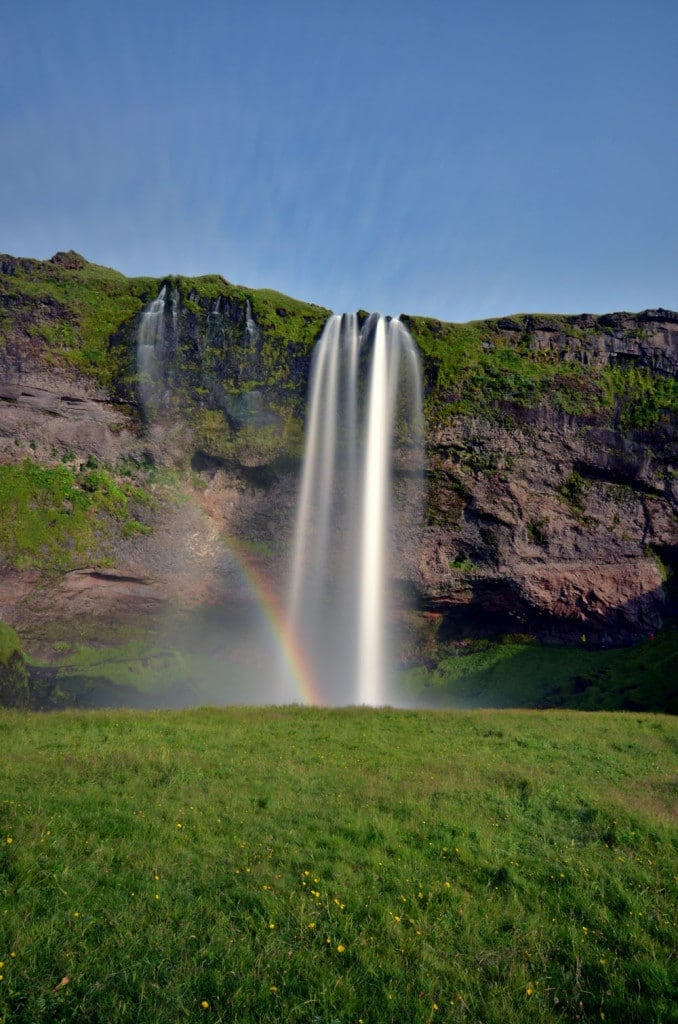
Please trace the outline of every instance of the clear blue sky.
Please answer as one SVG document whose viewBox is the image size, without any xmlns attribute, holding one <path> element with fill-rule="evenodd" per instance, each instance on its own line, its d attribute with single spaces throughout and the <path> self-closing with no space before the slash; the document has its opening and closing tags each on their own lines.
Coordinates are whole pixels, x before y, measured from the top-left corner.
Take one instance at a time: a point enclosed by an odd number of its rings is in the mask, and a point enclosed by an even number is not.
<svg viewBox="0 0 678 1024">
<path fill-rule="evenodd" d="M 678 305 L 678 0 L 334 0 L 203 0 L 100 3 L 96 0 L 23 0 L 4 6 L 0 27 L 0 251 L 43 258 L 68 248 L 131 275 L 220 273 L 233 282 L 274 288 L 334 309 L 419 313 L 456 321 L 521 311 L 594 312 Z"/>
</svg>

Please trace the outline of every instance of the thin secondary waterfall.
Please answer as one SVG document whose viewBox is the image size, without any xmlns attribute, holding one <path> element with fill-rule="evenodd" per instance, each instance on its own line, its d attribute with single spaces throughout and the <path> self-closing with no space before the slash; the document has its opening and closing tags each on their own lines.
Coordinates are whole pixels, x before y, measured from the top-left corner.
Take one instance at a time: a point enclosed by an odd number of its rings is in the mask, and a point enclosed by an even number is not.
<svg viewBox="0 0 678 1024">
<path fill-rule="evenodd" d="M 170 296 L 170 305 L 172 317 L 173 334 L 175 338 L 177 334 L 178 317 L 180 302 L 180 294 L 178 289 L 175 285 L 172 289 Z"/>
<path fill-rule="evenodd" d="M 251 345 L 255 345 L 258 339 L 258 328 L 252 314 L 252 307 L 249 299 L 246 300 L 245 317 L 246 334 L 248 341 Z"/>
<path fill-rule="evenodd" d="M 151 302 L 142 313 L 137 333 L 137 370 L 139 382 L 139 395 L 144 412 L 147 417 L 156 411 L 162 392 L 164 368 L 166 285 L 163 285 L 156 299 Z M 173 320 L 176 316 L 177 299 L 172 294 L 172 308 Z"/>
<path fill-rule="evenodd" d="M 392 672 L 388 598 L 393 520 L 392 469 L 396 430 L 399 448 L 422 451 L 421 379 L 417 351 L 407 330 L 398 320 L 371 315 L 360 331 L 356 315 L 331 316 L 315 349 L 312 365 L 305 448 L 297 512 L 289 597 L 289 626 L 313 674 L 317 692 L 327 704 L 384 704 L 389 698 Z"/>
</svg>

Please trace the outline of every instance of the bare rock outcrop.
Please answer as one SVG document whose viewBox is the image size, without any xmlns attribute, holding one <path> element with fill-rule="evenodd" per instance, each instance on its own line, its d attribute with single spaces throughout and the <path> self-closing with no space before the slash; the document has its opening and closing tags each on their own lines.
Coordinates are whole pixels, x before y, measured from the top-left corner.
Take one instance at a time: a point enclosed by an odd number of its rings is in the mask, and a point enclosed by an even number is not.
<svg viewBox="0 0 678 1024">
<path fill-rule="evenodd" d="M 616 640 L 646 634 L 660 627 L 665 609 L 665 563 L 674 559 L 677 541 L 674 488 L 670 465 L 676 454 L 675 441 L 668 436 L 648 438 L 641 433 L 615 431 L 544 411 L 507 430 L 489 421 L 458 417 L 431 437 L 431 491 L 419 575 L 420 590 L 428 607 L 444 612 L 475 604 L 498 624 L 562 638 L 577 638 L 584 634 L 595 640 Z"/>
<path fill-rule="evenodd" d="M 59 368 L 47 369 L 38 364 L 23 363 L 19 366 L 0 356 L 0 461 L 10 461 L 23 454 L 48 462 L 72 452 L 93 455 L 101 462 L 114 463 L 138 444 L 138 428 L 104 389 L 98 387 L 85 377 L 66 373 Z"/>
</svg>

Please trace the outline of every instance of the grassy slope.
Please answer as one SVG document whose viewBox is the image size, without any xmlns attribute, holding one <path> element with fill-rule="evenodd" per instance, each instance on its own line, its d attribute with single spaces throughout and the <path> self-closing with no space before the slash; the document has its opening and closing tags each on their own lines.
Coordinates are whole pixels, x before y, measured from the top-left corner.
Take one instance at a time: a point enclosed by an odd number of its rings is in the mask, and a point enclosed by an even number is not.
<svg viewBox="0 0 678 1024">
<path fill-rule="evenodd" d="M 591 650 L 580 647 L 543 645 L 534 643 L 477 641 L 453 648 L 451 653 L 440 659 L 433 670 L 423 667 L 412 669 L 407 673 L 407 691 L 418 699 L 441 706 L 502 707 L 566 707 L 583 710 L 613 710 L 638 709 L 678 713 L 678 696 L 668 683 L 678 670 L 678 630 L 672 626 L 634 647 Z"/>
<path fill-rule="evenodd" d="M 93 460 L 79 465 L 73 458 L 73 466 L 62 463 L 51 467 L 42 466 L 26 458 L 23 462 L 0 465 L 0 503 L 3 513 L 0 517 L 0 566 L 4 562 L 21 569 L 40 568 L 46 571 L 64 571 L 83 564 L 105 564 L 110 561 L 107 550 L 109 542 L 118 534 L 125 536 L 151 531 L 133 516 L 148 504 L 149 496 L 123 477 L 114 477 Z"/>
<path fill-rule="evenodd" d="M 497 1024 L 602 1020 L 662 1024 L 675 1020 L 670 975 L 675 907 L 676 831 L 669 823 L 671 774 L 676 770 L 677 723 L 669 718 L 622 714 L 327 711 L 295 708 L 140 714 L 0 714 L 0 1022 L 7 1024 L 215 1021 L 226 1022 L 469 1022 Z"/>
</svg>

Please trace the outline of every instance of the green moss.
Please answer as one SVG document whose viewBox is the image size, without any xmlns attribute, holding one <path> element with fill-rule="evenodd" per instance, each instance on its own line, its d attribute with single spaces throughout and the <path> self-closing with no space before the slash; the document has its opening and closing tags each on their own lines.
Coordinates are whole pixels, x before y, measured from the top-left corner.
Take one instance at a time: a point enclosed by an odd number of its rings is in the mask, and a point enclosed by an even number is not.
<svg viewBox="0 0 678 1024">
<path fill-rule="evenodd" d="M 466 556 L 459 553 L 450 564 L 450 568 L 462 575 L 469 575 L 476 571 L 476 565 Z"/>
<path fill-rule="evenodd" d="M 221 277 L 210 275 L 196 278 L 181 277 L 174 281 L 182 296 L 182 305 L 201 317 L 204 330 L 210 304 L 220 297 L 243 307 L 249 302 L 254 320 L 260 332 L 259 356 L 263 366 L 263 377 L 255 383 L 271 385 L 289 385 L 294 383 L 289 371 L 296 355 L 309 355 L 329 315 L 329 310 L 291 297 L 269 289 L 253 289 L 231 284 Z"/>
<path fill-rule="evenodd" d="M 662 423 L 671 423 L 678 415 L 678 380 L 672 377 L 653 374 L 648 368 L 632 366 L 614 366 L 605 368 L 601 376 L 602 384 L 606 405 L 613 410 L 619 425 L 624 429 L 652 429 Z"/>
<path fill-rule="evenodd" d="M 231 428 L 223 411 L 212 409 L 198 409 L 194 417 L 195 439 L 196 447 L 205 454 L 228 463 L 252 466 L 268 464 L 280 458 L 297 459 L 301 456 L 303 445 L 303 430 L 300 422 L 291 415 L 281 416 L 281 422 L 259 426 L 247 424 L 238 429 Z"/>
<path fill-rule="evenodd" d="M 121 486 L 116 483 L 107 471 L 101 469 L 97 469 L 80 475 L 78 482 L 81 489 L 91 495 L 91 507 L 97 511 L 105 512 L 117 519 L 125 519 L 127 514 L 127 495 Z"/>
<path fill-rule="evenodd" d="M 0 620 L 0 706 L 9 707 L 26 707 L 29 699 L 29 687 L 28 672 L 18 634 L 8 625 Z"/>
<path fill-rule="evenodd" d="M 545 546 L 546 542 L 546 537 L 544 532 L 544 528 L 546 524 L 544 519 L 529 520 L 526 526 L 526 530 L 528 538 L 531 542 L 539 546 Z"/>
<path fill-rule="evenodd" d="M 160 282 L 151 278 L 127 278 L 115 270 L 82 261 L 82 265 L 70 267 L 48 261 L 16 261 L 12 275 L 0 275 L 0 302 L 9 302 L 24 309 L 29 317 L 29 332 L 46 346 L 44 354 L 53 362 L 70 365 L 92 376 L 101 384 L 107 385 L 124 373 L 126 352 L 121 347 L 110 346 L 110 339 L 126 323 L 140 311 L 148 300 L 157 294 Z M 0 345 L 7 342 L 12 326 L 11 321 L 0 322 Z"/>
<path fill-rule="evenodd" d="M 146 524 L 144 524 L 135 519 L 130 519 L 125 522 L 121 528 L 121 536 L 124 538 L 129 538 L 135 536 L 149 536 L 153 531 L 152 527 Z"/>
<path fill-rule="evenodd" d="M 104 564 L 108 561 L 110 544 L 121 528 L 134 530 L 132 512 L 134 490 L 127 482 L 120 484 L 104 469 L 79 473 L 64 464 L 46 467 L 27 459 L 23 463 L 0 466 L 0 549 L 5 562 L 20 569 L 35 568 L 64 571 L 86 562 Z"/>
<path fill-rule="evenodd" d="M 586 482 L 579 472 L 573 471 L 565 479 L 558 490 L 558 494 L 570 507 L 574 511 L 580 514 L 583 509 L 586 486 Z"/>
<path fill-rule="evenodd" d="M 667 422 L 678 413 L 678 382 L 639 366 L 593 366 L 572 358 L 572 350 L 611 330 L 598 324 L 583 328 L 572 316 L 516 314 L 508 320 L 486 320 L 457 324 L 419 317 L 402 316 L 421 352 L 426 384 L 426 410 L 429 423 L 445 422 L 453 414 L 482 415 L 503 422 L 517 410 L 543 406 L 567 415 L 597 419 L 627 429 L 650 429 Z M 163 282 L 179 292 L 179 344 L 168 370 L 171 388 L 181 407 L 201 403 L 213 408 L 221 406 L 228 391 L 258 387 L 275 396 L 288 412 L 302 416 L 311 353 L 330 311 L 269 289 L 253 289 L 230 283 L 217 274 L 198 277 L 167 277 Z M 134 320 L 163 284 L 155 278 L 128 278 L 114 270 L 77 258 L 57 261 L 14 260 L 10 274 L 0 274 L 0 347 L 9 343 L 19 315 L 28 343 L 47 364 L 73 366 L 128 398 L 135 388 Z M 234 320 L 215 326 L 209 315 L 217 298 L 227 301 L 235 311 Z M 534 337 L 537 330 L 553 333 L 565 351 L 537 348 Z M 246 335 L 240 322 L 248 302 L 258 329 L 256 339 Z"/>
<path fill-rule="evenodd" d="M 294 299 L 272 290 L 262 289 L 251 292 L 251 300 L 254 317 L 272 346 L 272 354 L 282 346 L 293 345 L 295 350 L 310 354 L 330 314 L 329 310 Z"/>
<path fill-rule="evenodd" d="M 4 622 L 0 621 L 0 664 L 6 664 L 11 657 L 17 653 L 23 656 L 22 646 L 18 635 L 15 630 Z"/>
<path fill-rule="evenodd" d="M 192 291 L 202 298 L 213 300 L 233 293 L 237 288 L 229 283 L 221 275 L 204 275 L 197 277 L 176 277 L 168 279 L 171 284 L 179 288 L 187 298 Z"/>
<path fill-rule="evenodd" d="M 564 336 L 585 347 L 587 339 L 606 332 L 600 326 L 581 328 L 566 317 L 525 315 L 511 317 L 509 323 L 513 329 L 507 331 L 506 321 L 489 320 L 460 324 L 449 324 L 419 317 L 403 317 L 421 351 L 427 385 L 427 414 L 434 423 L 452 414 L 483 415 L 496 419 L 504 415 L 507 407 L 530 408 L 546 406 L 569 415 L 588 418 L 595 417 L 628 429 L 651 429 L 668 422 L 678 414 L 678 383 L 674 378 L 637 365 L 595 366 L 564 356 L 559 350 L 536 348 L 532 332 L 534 326 Z"/>
<path fill-rule="evenodd" d="M 524 333 L 506 334 L 496 319 L 463 324 L 449 324 L 418 317 L 403 317 L 421 351 L 427 385 L 427 411 L 429 420 L 436 422 L 452 414 L 484 415 L 494 419 L 503 419 L 509 407 L 528 408 L 546 404 L 571 415 L 588 415 L 606 407 L 605 392 L 602 385 L 602 372 L 575 361 L 563 361 L 556 352 L 535 349 L 531 336 L 525 327 L 526 317 L 517 316 L 511 322 Z M 555 316 L 548 321 L 554 330 L 561 330 L 565 325 Z"/>
</svg>

